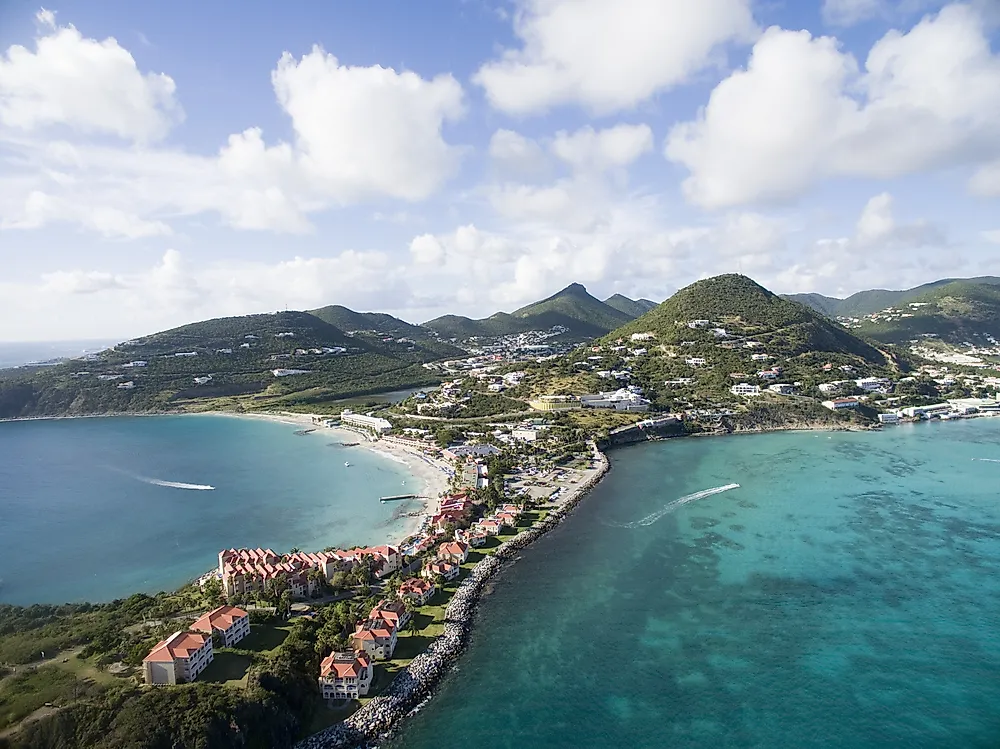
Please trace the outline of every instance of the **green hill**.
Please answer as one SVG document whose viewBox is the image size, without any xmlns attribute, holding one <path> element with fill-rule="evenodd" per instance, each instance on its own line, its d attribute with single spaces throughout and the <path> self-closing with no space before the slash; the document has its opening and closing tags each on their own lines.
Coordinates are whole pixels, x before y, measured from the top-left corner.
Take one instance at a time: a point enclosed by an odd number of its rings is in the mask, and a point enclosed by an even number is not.
<svg viewBox="0 0 1000 749">
<path fill-rule="evenodd" d="M 658 303 L 645 299 L 634 300 L 621 294 L 616 294 L 604 300 L 605 304 L 627 315 L 632 318 L 636 318 L 656 307 Z"/>
<path fill-rule="evenodd" d="M 906 290 L 887 290 L 881 289 L 861 291 L 843 299 L 816 294 L 800 294 L 786 295 L 784 298 L 804 304 L 830 317 L 863 317 L 883 310 L 889 307 L 910 302 L 935 289 L 959 281 L 978 284 L 993 285 L 1000 285 L 1000 277 L 985 276 L 967 279 L 943 279 Z"/>
<path fill-rule="evenodd" d="M 438 340 L 432 331 L 421 326 L 411 324 L 385 313 L 360 313 L 339 305 L 332 305 L 311 311 L 310 314 L 344 331 L 352 333 L 353 338 L 370 342 L 377 345 L 379 341 L 387 343 L 389 339 L 407 339 L 432 358 L 444 358 L 462 356 L 465 352 L 461 349 Z"/>
<path fill-rule="evenodd" d="M 990 339 L 1000 339 L 1000 286 L 988 283 L 978 283 L 970 281 L 954 281 L 939 285 L 907 299 L 905 303 L 897 303 L 889 313 L 885 308 L 877 315 L 863 320 L 857 330 L 877 340 L 889 343 L 902 343 L 929 336 L 948 344 L 959 346 L 968 343 L 983 346 L 994 346 Z"/>
<path fill-rule="evenodd" d="M 276 314 L 223 318 L 195 323 L 125 342 L 95 356 L 0 379 L 0 418 L 33 416 L 156 411 L 203 407 L 270 408 L 315 407 L 329 400 L 431 384 L 439 380 L 421 365 L 442 355 L 408 341 L 351 335 L 307 312 L 280 312 Z M 272 370 L 300 370 L 294 374 L 277 377 Z"/>
<path fill-rule="evenodd" d="M 599 336 L 628 321 L 632 316 L 610 306 L 590 295 L 582 285 L 574 283 L 552 296 L 521 308 L 509 314 L 501 312 L 484 319 L 476 320 L 461 316 L 447 315 L 424 323 L 423 327 L 436 331 L 443 338 L 465 339 L 473 337 L 490 337 L 517 334 L 532 330 L 548 330 L 555 326 L 565 327 L 568 332 L 560 337 L 564 340 L 580 341 Z"/>
<path fill-rule="evenodd" d="M 691 329 L 687 323 L 696 320 L 710 320 L 712 326 L 726 329 L 729 338 L 740 340 L 752 339 L 785 355 L 794 356 L 811 352 L 827 352 L 857 356 L 873 363 L 884 364 L 884 355 L 871 345 L 804 305 L 779 297 L 742 275 L 730 274 L 702 280 L 682 289 L 656 308 L 609 334 L 605 340 L 624 338 L 634 333 L 653 332 L 660 343 L 679 343 L 693 339 L 716 340 L 715 335 L 705 328 Z"/>
</svg>

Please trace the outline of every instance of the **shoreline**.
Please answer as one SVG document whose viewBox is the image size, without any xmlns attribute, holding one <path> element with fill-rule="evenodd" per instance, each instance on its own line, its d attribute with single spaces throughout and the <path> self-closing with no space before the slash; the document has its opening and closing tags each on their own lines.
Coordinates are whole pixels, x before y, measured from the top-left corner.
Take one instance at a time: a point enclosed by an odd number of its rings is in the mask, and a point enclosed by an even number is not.
<svg viewBox="0 0 1000 749">
<path fill-rule="evenodd" d="M 580 484 L 567 490 L 566 494 L 542 521 L 525 529 L 479 561 L 459 586 L 445 609 L 445 630 L 395 676 L 387 688 L 346 719 L 298 742 L 293 749 L 365 749 L 385 740 L 400 729 L 405 720 L 429 700 L 440 682 L 454 667 L 467 646 L 473 630 L 479 603 L 487 583 L 509 566 L 519 552 L 561 524 L 575 508 L 603 479 L 610 471 L 610 462 L 594 441 L 589 441 L 588 446 L 597 465 L 587 471 Z"/>
</svg>

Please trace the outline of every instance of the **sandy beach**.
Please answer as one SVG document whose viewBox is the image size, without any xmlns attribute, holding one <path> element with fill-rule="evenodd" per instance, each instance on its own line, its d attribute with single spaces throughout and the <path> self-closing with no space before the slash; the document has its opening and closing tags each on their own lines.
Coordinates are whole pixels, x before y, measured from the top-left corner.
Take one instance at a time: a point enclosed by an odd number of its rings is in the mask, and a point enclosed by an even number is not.
<svg viewBox="0 0 1000 749">
<path fill-rule="evenodd" d="M 405 531 L 398 538 L 388 539 L 394 542 L 400 541 L 418 531 L 425 519 L 436 513 L 440 503 L 440 496 L 448 491 L 449 477 L 449 466 L 445 461 L 428 455 L 416 448 L 401 444 L 391 439 L 370 440 L 355 431 L 334 427 L 318 426 L 312 419 L 329 419 L 330 415 L 287 412 L 271 413 L 237 413 L 220 411 L 216 412 L 204 412 L 214 415 L 265 420 L 296 426 L 313 434 L 333 437 L 345 443 L 358 443 L 355 449 L 365 449 L 404 466 L 413 478 L 415 485 L 403 487 L 400 493 L 413 493 L 425 497 L 422 515 L 406 518 Z"/>
</svg>

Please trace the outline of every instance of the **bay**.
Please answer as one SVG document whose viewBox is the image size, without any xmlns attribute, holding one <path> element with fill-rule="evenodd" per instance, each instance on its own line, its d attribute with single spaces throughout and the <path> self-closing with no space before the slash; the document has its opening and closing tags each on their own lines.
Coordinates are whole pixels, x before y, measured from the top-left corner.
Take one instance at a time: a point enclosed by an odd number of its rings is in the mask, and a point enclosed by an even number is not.
<svg viewBox="0 0 1000 749">
<path fill-rule="evenodd" d="M 611 453 L 613 470 L 567 521 L 527 550 L 495 583 L 483 602 L 470 647 L 428 705 L 407 723 L 391 747 L 410 749 L 467 745 L 487 749 L 506 747 L 988 747 L 1000 740 L 1000 462 L 1000 418 L 897 427 L 881 433 L 788 433 L 652 443 Z M 677 500 L 732 483 L 741 487 L 686 502 Z"/>
<path fill-rule="evenodd" d="M 136 593 L 172 590 L 216 565 L 218 551 L 235 546 L 270 547 L 279 552 L 295 547 L 307 550 L 383 542 L 404 535 L 407 518 L 398 518 L 399 513 L 419 507 L 410 503 L 380 504 L 380 495 L 398 494 L 408 475 L 405 466 L 360 447 L 340 447 L 341 438 L 323 430 L 297 436 L 300 426 L 255 419 L 200 415 L 47 420 L 0 423 L 0 603 L 28 604 L 110 600 Z"/>
</svg>

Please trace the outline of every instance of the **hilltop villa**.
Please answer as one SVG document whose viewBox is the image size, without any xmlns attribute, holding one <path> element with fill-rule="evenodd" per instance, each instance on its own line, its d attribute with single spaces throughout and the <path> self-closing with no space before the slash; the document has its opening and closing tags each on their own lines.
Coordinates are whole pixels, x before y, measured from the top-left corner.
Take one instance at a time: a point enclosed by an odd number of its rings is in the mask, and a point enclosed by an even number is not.
<svg viewBox="0 0 1000 749">
<path fill-rule="evenodd" d="M 248 635 L 250 631 L 249 615 L 246 611 L 232 606 L 223 605 L 204 615 L 191 625 L 190 630 L 206 633 L 210 636 L 215 632 L 219 632 L 225 647 L 231 647 Z"/>
<path fill-rule="evenodd" d="M 320 674 L 318 682 L 324 699 L 354 699 L 367 694 L 372 682 L 373 670 L 370 657 L 362 650 L 357 651 L 333 652 L 321 662 Z"/>
<path fill-rule="evenodd" d="M 155 646 L 143 661 L 143 672 L 145 683 L 153 685 L 172 685 L 194 681 L 214 658 L 211 635 L 179 631 Z"/>
</svg>

